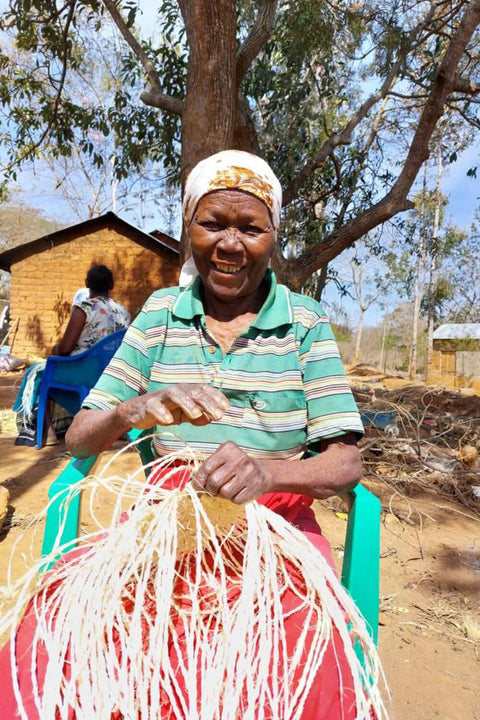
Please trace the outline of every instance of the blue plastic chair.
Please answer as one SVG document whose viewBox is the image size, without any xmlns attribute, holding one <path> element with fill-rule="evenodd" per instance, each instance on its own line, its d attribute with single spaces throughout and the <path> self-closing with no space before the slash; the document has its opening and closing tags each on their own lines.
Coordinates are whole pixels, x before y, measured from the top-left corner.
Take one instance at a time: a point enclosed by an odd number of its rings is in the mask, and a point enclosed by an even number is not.
<svg viewBox="0 0 480 720">
<path fill-rule="evenodd" d="M 48 357 L 42 378 L 37 413 L 37 425 L 36 446 L 39 450 L 42 446 L 44 424 L 48 398 L 52 399 L 69 413 L 73 415 L 79 411 L 82 403 L 90 390 L 94 386 L 108 363 L 120 345 L 126 332 L 126 327 L 103 338 L 86 350 L 75 355 L 67 356 L 52 356 Z"/>
</svg>

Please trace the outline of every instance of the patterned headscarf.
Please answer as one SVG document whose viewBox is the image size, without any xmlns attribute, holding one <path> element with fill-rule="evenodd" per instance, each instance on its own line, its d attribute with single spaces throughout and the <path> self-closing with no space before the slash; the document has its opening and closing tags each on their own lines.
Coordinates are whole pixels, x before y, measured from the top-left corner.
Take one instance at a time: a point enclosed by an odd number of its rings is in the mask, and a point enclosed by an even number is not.
<svg viewBox="0 0 480 720">
<path fill-rule="evenodd" d="M 183 216 L 185 225 L 188 229 L 200 200 L 204 195 L 217 190 L 228 189 L 235 189 L 243 191 L 258 197 L 269 209 L 275 231 L 277 231 L 280 223 L 280 216 L 282 200 L 282 191 L 279 181 L 268 164 L 258 156 L 243 151 L 233 150 L 226 150 L 206 158 L 198 163 L 191 171 L 186 182 L 183 203 Z"/>
</svg>

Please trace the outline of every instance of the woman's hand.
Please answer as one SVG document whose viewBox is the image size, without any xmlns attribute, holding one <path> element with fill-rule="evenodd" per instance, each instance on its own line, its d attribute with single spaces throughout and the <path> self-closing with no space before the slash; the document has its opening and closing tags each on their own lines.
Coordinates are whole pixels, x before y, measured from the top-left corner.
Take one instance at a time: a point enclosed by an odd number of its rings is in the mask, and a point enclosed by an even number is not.
<svg viewBox="0 0 480 720">
<path fill-rule="evenodd" d="M 232 441 L 228 441 L 220 446 L 215 453 L 210 456 L 200 468 L 192 480 L 194 487 L 211 495 L 230 500 L 238 504 L 249 502 L 270 491 L 273 485 L 273 479 L 265 463 L 249 456 Z"/>
<path fill-rule="evenodd" d="M 76 416 L 67 433 L 66 441 L 69 451 L 76 457 L 82 458 L 97 454 L 107 448 L 126 432 L 133 428 L 142 430 L 152 428 L 156 425 L 167 426 L 187 422 L 197 425 L 204 425 L 221 418 L 229 404 L 228 399 L 218 390 L 208 385 L 198 384 L 175 384 L 163 390 L 145 394 L 121 403 L 110 410 L 98 410 L 82 409 Z"/>
<path fill-rule="evenodd" d="M 219 420 L 229 405 L 228 399 L 218 390 L 208 385 L 198 384 L 175 384 L 163 390 L 147 393 L 120 404 L 115 410 L 123 428 L 149 429 L 157 425 L 169 426 L 187 422 L 196 425 L 205 425 L 215 420 Z"/>
</svg>

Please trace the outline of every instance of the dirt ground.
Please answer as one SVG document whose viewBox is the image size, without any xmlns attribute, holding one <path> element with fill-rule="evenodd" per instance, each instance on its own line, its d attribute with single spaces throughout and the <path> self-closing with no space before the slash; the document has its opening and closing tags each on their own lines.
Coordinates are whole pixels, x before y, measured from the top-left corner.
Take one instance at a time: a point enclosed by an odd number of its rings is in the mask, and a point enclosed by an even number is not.
<svg viewBox="0 0 480 720">
<path fill-rule="evenodd" d="M 379 647 L 391 693 L 392 719 L 401 720 L 480 720 L 479 679 L 480 621 L 480 505 L 460 503 L 439 490 L 436 484 L 410 484 L 407 493 L 404 486 L 383 480 L 381 471 L 370 472 L 371 463 L 366 463 L 367 473 L 364 483 L 382 500 L 381 549 L 381 605 Z M 69 460 L 63 444 L 39 450 L 13 446 L 13 436 L 4 431 L 0 435 L 0 484 L 8 488 L 10 493 L 9 513 L 0 534 L 0 586 L 5 584 L 12 549 L 28 524 L 46 504 L 49 485 Z M 316 503 L 316 511 L 325 534 L 331 541 L 336 559 L 340 567 L 346 525 L 339 499 Z M 38 557 L 41 543 L 40 534 L 33 539 L 30 530 L 17 546 L 11 567 L 12 577 L 19 577 L 25 569 L 25 556 L 31 552 Z M 11 407 L 18 375 L 0 375 L 0 410 Z M 128 452 L 113 464 L 112 472 L 132 471 L 138 464 L 136 453 Z M 104 454 L 100 466 L 113 457 L 113 450 Z M 88 528 L 88 514 L 84 511 L 81 522 Z M 479 397 L 468 411 L 473 415 L 477 409 Z M 397 389 L 403 387 L 401 382 L 393 382 Z"/>
</svg>

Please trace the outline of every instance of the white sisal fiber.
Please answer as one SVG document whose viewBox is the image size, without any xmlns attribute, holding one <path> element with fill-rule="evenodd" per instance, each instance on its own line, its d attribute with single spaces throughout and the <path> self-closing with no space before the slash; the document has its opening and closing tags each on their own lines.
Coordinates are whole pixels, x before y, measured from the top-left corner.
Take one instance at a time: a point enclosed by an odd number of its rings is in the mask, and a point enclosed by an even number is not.
<svg viewBox="0 0 480 720">
<path fill-rule="evenodd" d="M 78 540 L 79 554 L 75 559 L 56 563 L 50 572 L 38 575 L 41 566 L 58 555 L 59 545 L 4 596 L 17 592 L 16 606 L 0 620 L 0 634 L 11 624 L 11 659 L 15 668 L 15 631 L 28 598 L 33 594 L 37 623 L 31 669 L 40 719 L 71 718 L 73 707 L 76 720 L 108 719 L 117 710 L 124 719 L 159 720 L 167 717 L 176 720 L 298 720 L 335 626 L 338 631 L 352 671 L 357 707 L 356 720 L 371 720 L 373 710 L 379 720 L 387 717 L 377 684 L 381 672 L 376 651 L 356 607 L 321 554 L 314 549 L 304 535 L 279 516 L 255 502 L 242 506 L 196 493 L 190 483 L 182 490 L 166 490 L 154 485 L 147 485 L 135 475 L 126 479 L 88 478 L 77 485 L 74 492 L 102 487 L 112 492 L 117 498 L 112 524 Z M 294 650 L 287 653 L 284 621 L 301 607 L 309 613 L 302 630 L 303 636 L 309 631 L 307 655 L 300 635 Z M 45 645 L 49 659 L 44 684 L 37 688 L 35 677 L 35 647 Z M 282 596 L 287 588 L 294 589 L 298 605 L 286 613 L 281 604 Z M 364 671 L 353 650 L 352 637 L 358 637 L 367 659 Z M 119 519 L 124 498 L 135 498 L 126 518 Z M 22 718 L 28 720 L 18 685 L 16 691 Z M 161 703 L 171 706 L 170 715 L 160 710 Z M 303 582 L 292 584 L 292 570 Z M 161 462 L 167 469 L 171 456 Z"/>
<path fill-rule="evenodd" d="M 24 421 L 29 422 L 32 420 L 35 403 L 38 398 L 39 391 L 34 388 L 37 382 L 37 376 L 43 373 L 46 365 L 46 361 L 39 361 L 31 368 L 26 381 L 21 400 L 21 412 L 23 415 Z"/>
</svg>

